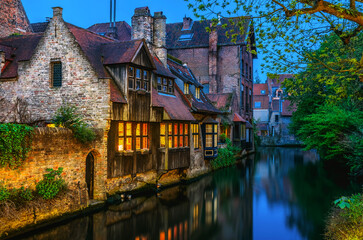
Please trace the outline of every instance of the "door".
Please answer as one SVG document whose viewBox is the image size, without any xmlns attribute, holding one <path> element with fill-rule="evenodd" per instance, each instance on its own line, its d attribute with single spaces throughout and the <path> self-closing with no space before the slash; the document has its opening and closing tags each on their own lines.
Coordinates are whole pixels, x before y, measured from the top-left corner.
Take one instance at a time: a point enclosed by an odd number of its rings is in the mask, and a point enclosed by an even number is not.
<svg viewBox="0 0 363 240">
<path fill-rule="evenodd" d="M 90 153 L 87 155 L 86 162 L 86 182 L 88 191 L 89 199 L 93 199 L 94 187 L 94 157 L 92 153 Z"/>
</svg>

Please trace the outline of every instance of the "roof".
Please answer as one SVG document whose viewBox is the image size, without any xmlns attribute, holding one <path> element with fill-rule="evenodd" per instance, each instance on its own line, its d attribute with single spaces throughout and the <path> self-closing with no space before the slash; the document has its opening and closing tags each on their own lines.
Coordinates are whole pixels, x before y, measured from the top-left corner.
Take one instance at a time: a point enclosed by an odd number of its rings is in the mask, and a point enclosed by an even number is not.
<svg viewBox="0 0 363 240">
<path fill-rule="evenodd" d="M 254 96 L 259 95 L 268 95 L 268 84 L 266 83 L 262 83 L 264 84 L 253 84 L 253 94 Z M 264 90 L 265 92 L 265 94 L 262 94 L 261 91 Z"/>
<path fill-rule="evenodd" d="M 176 95 L 171 95 L 160 93 L 154 88 L 152 90 L 152 106 L 157 107 L 163 107 L 166 113 L 167 113 L 171 120 L 194 121 L 195 121 L 195 119 L 191 113 L 189 107 L 184 101 L 180 92 L 181 92 L 177 85 L 175 83 L 174 94 Z"/>
<path fill-rule="evenodd" d="M 190 68 L 185 65 L 183 65 L 169 58 L 167 60 L 168 67 L 170 70 L 172 74 L 173 74 L 184 82 L 186 83 L 190 83 L 198 87 L 202 88 L 204 86 L 198 82 L 192 72 Z"/>
<path fill-rule="evenodd" d="M 197 111 L 198 112 L 202 112 L 216 114 L 221 114 L 222 112 L 215 107 L 207 97 L 202 90 L 201 92 L 200 90 L 200 99 L 196 99 L 192 94 L 192 105 Z"/>
<path fill-rule="evenodd" d="M 272 111 L 280 111 L 280 105 L 279 107 L 280 103 L 280 99 L 273 99 L 272 102 Z"/>
<path fill-rule="evenodd" d="M 0 39 L 0 50 L 5 51 L 6 67 L 2 71 L 0 78 L 1 79 L 14 78 L 18 76 L 18 62 L 25 61 L 29 60 L 32 56 L 39 42 L 42 37 L 42 34 L 28 34 L 26 35 L 16 36 L 12 36 Z"/>
<path fill-rule="evenodd" d="M 241 122 L 246 123 L 246 120 L 237 113 L 234 113 L 233 122 Z"/>
<path fill-rule="evenodd" d="M 167 49 L 183 48 L 198 47 L 209 47 L 209 34 L 206 30 L 206 27 L 210 27 L 212 20 L 207 20 L 205 21 L 194 21 L 190 30 L 182 30 L 183 26 L 183 22 L 167 24 L 166 28 L 167 36 L 166 41 L 166 45 Z M 225 32 L 234 29 L 235 33 L 239 31 L 237 26 L 229 24 L 229 20 L 232 20 L 236 22 L 240 20 L 240 18 L 221 18 L 221 24 L 216 26 L 216 29 L 218 33 L 218 45 L 227 45 L 244 44 L 246 39 L 246 34 L 238 35 L 235 44 L 231 38 L 226 37 Z M 193 34 L 191 40 L 179 41 L 180 36 L 184 34 Z M 245 20 L 244 25 L 244 29 L 248 30 L 249 20 Z M 227 24 L 226 29 L 222 28 L 222 24 Z"/>
<path fill-rule="evenodd" d="M 273 87 L 280 87 L 282 82 L 287 78 L 294 78 L 294 75 L 292 74 L 277 74 L 278 76 L 278 78 L 272 78 L 274 79 L 268 78 L 267 80 L 268 84 L 272 86 Z"/>
<path fill-rule="evenodd" d="M 46 29 L 49 23 L 50 22 L 40 22 L 36 23 L 32 23 L 31 26 L 33 30 L 34 33 L 41 33 L 45 32 Z"/>
<path fill-rule="evenodd" d="M 156 57 L 153 57 L 153 60 L 156 67 L 156 70 L 154 70 L 155 73 L 163 76 L 168 77 L 175 79 L 176 78 L 170 70 L 164 66 L 160 60 Z"/>
<path fill-rule="evenodd" d="M 120 22 L 116 22 L 116 32 L 117 40 L 122 41 L 126 41 L 131 40 L 131 27 L 127 22 L 123 21 L 118 21 Z M 110 23 L 99 23 L 91 26 L 87 29 L 98 34 L 106 34 L 110 27 Z"/>
<path fill-rule="evenodd" d="M 232 104 L 233 93 L 222 93 L 218 94 L 214 93 L 212 94 L 206 94 L 207 96 L 218 109 L 224 109 L 228 110 L 229 108 Z"/>
<path fill-rule="evenodd" d="M 101 49 L 101 54 L 103 57 L 103 64 L 107 65 L 124 63 L 128 63 L 132 62 L 133 59 L 143 42 L 142 40 L 132 40 L 134 41 L 122 42 L 114 42 L 102 44 Z M 100 58 L 101 60 L 101 55 Z"/>
<path fill-rule="evenodd" d="M 127 102 L 119 89 L 116 85 L 112 79 L 110 82 L 110 99 L 112 102 L 119 103 L 127 103 Z"/>
</svg>

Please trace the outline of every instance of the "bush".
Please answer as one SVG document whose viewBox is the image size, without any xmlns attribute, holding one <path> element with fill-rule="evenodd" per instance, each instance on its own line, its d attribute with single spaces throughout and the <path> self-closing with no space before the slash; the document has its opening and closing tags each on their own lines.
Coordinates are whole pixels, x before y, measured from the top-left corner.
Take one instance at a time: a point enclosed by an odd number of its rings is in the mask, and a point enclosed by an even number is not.
<svg viewBox="0 0 363 240">
<path fill-rule="evenodd" d="M 333 209 L 333 212 L 328 220 L 327 224 L 326 239 L 338 240 L 357 239 L 363 239 L 363 230 L 362 226 L 363 222 L 363 194 L 356 194 L 349 197 L 344 196 L 338 199 L 334 202 L 335 206 L 335 209 Z"/>
<path fill-rule="evenodd" d="M 212 160 L 211 163 L 211 165 L 213 169 L 217 169 L 223 167 L 229 166 L 235 164 L 236 160 L 236 154 L 237 154 L 242 150 L 238 147 L 232 145 L 230 138 L 226 138 L 227 147 L 225 148 L 219 148 L 218 150 L 218 154 L 217 158 Z"/>
<path fill-rule="evenodd" d="M 65 183 L 61 176 L 62 172 L 63 172 L 63 168 L 58 168 L 58 170 L 50 169 L 46 169 L 47 173 L 48 171 L 49 173 L 43 175 L 43 180 L 37 183 L 36 187 L 36 191 L 38 195 L 39 195 L 44 199 L 53 199 L 61 190 L 65 188 Z"/>
<path fill-rule="evenodd" d="M 26 190 L 24 187 L 22 187 L 18 189 L 11 189 L 10 192 L 9 200 L 10 200 L 16 204 L 19 205 L 27 201 L 29 201 L 33 200 L 33 191 L 27 188 Z"/>
<path fill-rule="evenodd" d="M 0 203 L 9 199 L 10 193 L 8 189 L 2 185 L 0 185 Z"/>
<path fill-rule="evenodd" d="M 93 141 L 96 137 L 96 135 L 94 131 L 88 127 L 88 125 L 83 121 L 81 116 L 77 113 L 77 109 L 75 106 L 65 105 L 59 108 L 56 113 L 52 122 L 58 127 L 63 127 L 71 129 L 76 139 L 80 141 L 82 143 L 88 143 Z"/>
<path fill-rule="evenodd" d="M 0 124 L 0 167 L 4 167 L 7 166 L 11 168 L 11 169 L 15 169 L 21 166 L 23 162 L 27 157 L 27 155 L 31 149 L 31 147 L 33 128 L 28 126 L 19 124 L 6 123 L 4 124 Z"/>
<path fill-rule="evenodd" d="M 222 133 L 220 136 L 220 141 L 221 143 L 225 143 L 227 138 L 227 137 L 225 133 Z"/>
</svg>

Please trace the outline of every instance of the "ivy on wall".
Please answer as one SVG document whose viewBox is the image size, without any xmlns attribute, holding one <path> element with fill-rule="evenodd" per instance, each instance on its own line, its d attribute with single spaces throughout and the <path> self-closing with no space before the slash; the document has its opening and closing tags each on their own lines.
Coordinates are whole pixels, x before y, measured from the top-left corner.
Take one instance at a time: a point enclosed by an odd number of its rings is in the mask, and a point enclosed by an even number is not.
<svg viewBox="0 0 363 240">
<path fill-rule="evenodd" d="M 7 166 L 12 169 L 15 169 L 21 166 L 23 162 L 27 157 L 28 154 L 31 149 L 32 140 L 33 136 L 33 132 L 34 128 L 29 126 L 18 124 L 6 123 L 2 123 L 4 124 L 0 124 L 0 168 Z"/>
</svg>

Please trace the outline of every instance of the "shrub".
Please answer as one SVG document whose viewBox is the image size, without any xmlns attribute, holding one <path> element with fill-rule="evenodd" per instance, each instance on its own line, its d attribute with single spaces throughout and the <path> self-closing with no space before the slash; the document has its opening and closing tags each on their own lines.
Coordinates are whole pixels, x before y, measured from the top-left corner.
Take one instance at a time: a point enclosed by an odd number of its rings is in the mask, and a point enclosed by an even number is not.
<svg viewBox="0 0 363 240">
<path fill-rule="evenodd" d="M 8 189 L 2 185 L 0 183 L 0 203 L 9 199 L 10 193 Z"/>
<path fill-rule="evenodd" d="M 43 180 L 39 181 L 36 186 L 36 192 L 44 199 L 52 199 L 65 187 L 65 183 L 61 176 L 62 172 L 63 172 L 63 168 L 58 168 L 58 170 L 50 169 L 46 169 L 47 173 L 48 171 L 49 173 L 43 175 Z"/>
<path fill-rule="evenodd" d="M 226 141 L 226 139 L 227 137 L 225 133 L 222 133 L 220 136 L 220 141 L 221 143 L 225 143 Z"/>
<path fill-rule="evenodd" d="M 13 202 L 19 205 L 27 201 L 29 201 L 33 200 L 33 191 L 27 188 L 26 190 L 24 187 L 22 187 L 18 189 L 12 189 L 10 190 L 10 194 L 9 199 Z"/>
<path fill-rule="evenodd" d="M 212 160 L 211 163 L 211 165 L 213 169 L 217 169 L 223 167 L 229 166 L 235 164 L 236 160 L 236 154 L 240 152 L 242 150 L 238 147 L 234 146 L 229 138 L 226 138 L 227 147 L 225 148 L 219 148 L 218 150 L 218 154 L 217 158 Z"/>
<path fill-rule="evenodd" d="M 7 166 L 11 168 L 11 169 L 15 169 L 22 165 L 23 161 L 27 158 L 27 155 L 31 149 L 31 147 L 33 128 L 28 126 L 19 124 L 6 123 L 4 124 L 0 124 L 0 167 L 4 167 Z"/>
<path fill-rule="evenodd" d="M 67 105 L 62 105 L 57 111 L 52 122 L 58 127 L 65 127 L 71 129 L 76 139 L 83 143 L 85 143 L 92 142 L 96 137 L 96 135 L 93 130 L 89 128 L 87 124 L 83 121 L 81 115 L 80 116 L 77 112 L 77 108 L 75 106 Z"/>
</svg>

